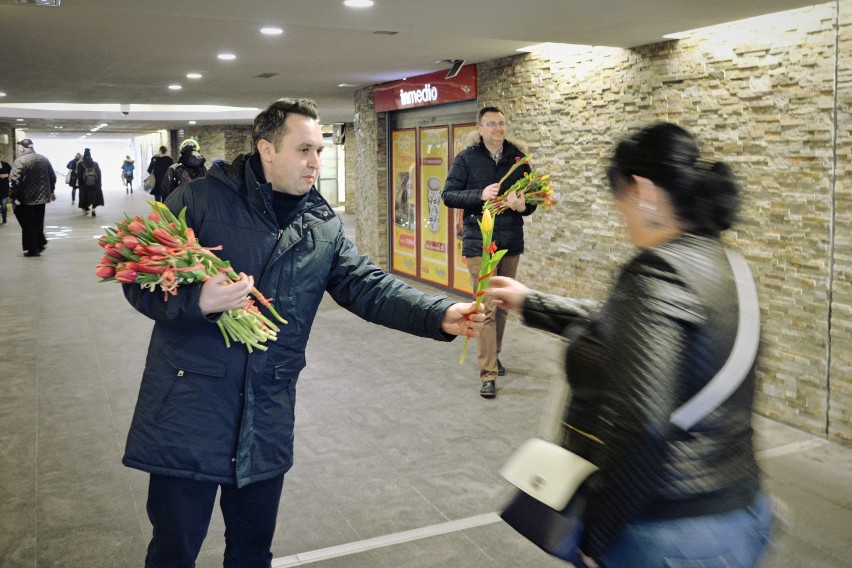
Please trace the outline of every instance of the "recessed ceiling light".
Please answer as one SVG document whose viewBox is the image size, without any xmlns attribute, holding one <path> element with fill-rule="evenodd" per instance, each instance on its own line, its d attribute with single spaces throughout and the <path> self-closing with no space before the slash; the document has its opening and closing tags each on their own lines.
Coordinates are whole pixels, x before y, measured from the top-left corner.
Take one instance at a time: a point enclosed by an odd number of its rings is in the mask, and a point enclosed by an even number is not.
<svg viewBox="0 0 852 568">
<path fill-rule="evenodd" d="M 182 88 L 182 86 L 178 84 L 173 84 L 168 86 L 168 88 L 171 90 L 175 90 L 175 91 L 183 89 Z"/>
<path fill-rule="evenodd" d="M 22 122 L 26 119 L 19 118 L 15 120 L 18 122 Z"/>
<path fill-rule="evenodd" d="M 260 32 L 265 35 L 279 35 L 283 34 L 283 29 L 276 27 L 265 27 L 260 29 Z"/>
<path fill-rule="evenodd" d="M 232 60 L 236 59 L 236 55 L 231 53 L 219 53 L 217 57 L 221 60 Z"/>
<path fill-rule="evenodd" d="M 198 79 L 202 78 L 202 75 L 199 73 L 187 73 L 186 77 L 190 79 Z"/>
<path fill-rule="evenodd" d="M 0 97 L 4 97 L 8 95 L 4 92 L 0 92 Z"/>
<path fill-rule="evenodd" d="M 353 87 L 357 85 L 345 83 L 340 83 L 342 84 L 338 84 L 338 87 Z"/>
<path fill-rule="evenodd" d="M 187 124 L 193 125 L 197 124 L 195 120 L 191 120 L 187 122 L 189 123 Z"/>
<path fill-rule="evenodd" d="M 373 0 L 344 0 L 343 3 L 346 6 L 352 8 L 362 8 L 371 7 L 375 4 Z"/>
</svg>

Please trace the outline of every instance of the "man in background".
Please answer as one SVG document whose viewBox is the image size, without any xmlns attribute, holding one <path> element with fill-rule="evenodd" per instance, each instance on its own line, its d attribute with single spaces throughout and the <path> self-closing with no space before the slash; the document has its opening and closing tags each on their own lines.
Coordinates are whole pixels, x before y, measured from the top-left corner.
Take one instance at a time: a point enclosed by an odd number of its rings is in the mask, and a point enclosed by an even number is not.
<svg viewBox="0 0 852 568">
<path fill-rule="evenodd" d="M 478 137 L 473 145 L 466 148 L 455 157 L 445 182 L 442 198 L 446 206 L 464 210 L 462 254 L 467 264 L 473 289 L 476 290 L 482 262 L 482 237 L 477 221 L 482 219 L 482 208 L 486 201 L 503 194 L 526 173 L 531 171 L 529 165 L 518 167 L 506 180 L 500 181 L 524 154 L 516 145 L 506 139 L 508 125 L 502 112 L 498 107 L 488 106 L 480 110 L 478 116 Z M 514 278 L 524 246 L 524 217 L 534 213 L 536 206 L 526 204 L 524 198 L 512 192 L 506 195 L 508 209 L 495 217 L 493 238 L 498 250 L 508 250 L 492 274 Z M 476 342 L 481 385 L 480 396 L 493 399 L 496 395 L 496 378 L 507 373 L 499 358 L 507 314 L 485 297 L 485 325 Z"/>
<path fill-rule="evenodd" d="M 55 193 L 56 175 L 50 161 L 45 157 L 34 152 L 32 139 L 23 139 L 18 144 L 20 156 L 14 162 L 10 175 L 10 198 L 13 202 L 15 214 L 22 229 L 22 245 L 25 257 L 38 257 L 47 245 L 44 230 L 45 204 L 56 199 Z"/>
<path fill-rule="evenodd" d="M 11 170 L 11 165 L 7 162 L 0 159 L 0 208 L 2 211 L 2 223 L 7 223 L 7 206 L 9 195 L 9 177 Z"/>
</svg>

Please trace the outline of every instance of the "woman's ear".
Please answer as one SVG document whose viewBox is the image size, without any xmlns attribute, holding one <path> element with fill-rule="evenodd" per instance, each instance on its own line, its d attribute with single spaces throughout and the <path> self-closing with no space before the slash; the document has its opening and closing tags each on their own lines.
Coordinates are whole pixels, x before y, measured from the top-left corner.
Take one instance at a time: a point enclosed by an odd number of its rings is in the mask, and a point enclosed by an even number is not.
<svg viewBox="0 0 852 568">
<path fill-rule="evenodd" d="M 641 176 L 633 175 L 632 178 L 631 190 L 635 195 L 638 207 L 644 210 L 655 211 L 659 203 L 659 188 L 649 179 Z"/>
</svg>

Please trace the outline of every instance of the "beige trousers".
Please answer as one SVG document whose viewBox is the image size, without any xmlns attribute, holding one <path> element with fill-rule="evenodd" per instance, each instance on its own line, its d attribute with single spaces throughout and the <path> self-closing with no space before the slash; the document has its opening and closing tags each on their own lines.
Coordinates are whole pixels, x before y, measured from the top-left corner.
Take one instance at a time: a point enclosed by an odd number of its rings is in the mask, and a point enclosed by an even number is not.
<svg viewBox="0 0 852 568">
<path fill-rule="evenodd" d="M 494 302 L 485 296 L 483 300 L 485 318 L 483 328 L 476 339 L 477 353 L 481 381 L 496 380 L 498 375 L 497 360 L 502 348 L 502 341 L 507 315 L 505 311 L 497 308 Z M 506 256 L 502 258 L 492 275 L 505 276 L 514 278 L 517 272 L 520 255 Z M 482 264 L 482 257 L 465 257 L 466 264 L 469 271 L 473 290 L 477 290 L 477 285 Z"/>
</svg>

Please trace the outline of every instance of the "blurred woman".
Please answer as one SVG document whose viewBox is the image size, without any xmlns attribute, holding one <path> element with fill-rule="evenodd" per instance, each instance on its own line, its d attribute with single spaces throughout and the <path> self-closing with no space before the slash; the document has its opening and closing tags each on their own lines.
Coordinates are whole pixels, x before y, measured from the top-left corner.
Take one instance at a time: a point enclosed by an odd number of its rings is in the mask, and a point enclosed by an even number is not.
<svg viewBox="0 0 852 568">
<path fill-rule="evenodd" d="M 670 424 L 670 415 L 711 380 L 730 356 L 738 326 L 738 293 L 719 233 L 732 226 L 739 203 L 738 189 L 726 164 L 702 160 L 692 135 L 674 124 L 657 123 L 618 143 L 608 173 L 616 208 L 638 253 L 624 266 L 606 302 L 581 301 L 534 291 L 509 278 L 493 277 L 489 291 L 503 308 L 518 310 L 528 325 L 572 338 L 566 353 L 566 373 L 573 394 L 565 413 L 563 446 L 595 463 L 601 470 L 591 493 L 580 550 L 588 566 L 659 568 L 673 566 L 756 566 L 765 550 L 772 522 L 771 505 L 761 486 L 752 443 L 751 412 L 754 392 L 754 364 L 748 361 L 745 379 L 733 393 L 687 432 Z"/>
</svg>

